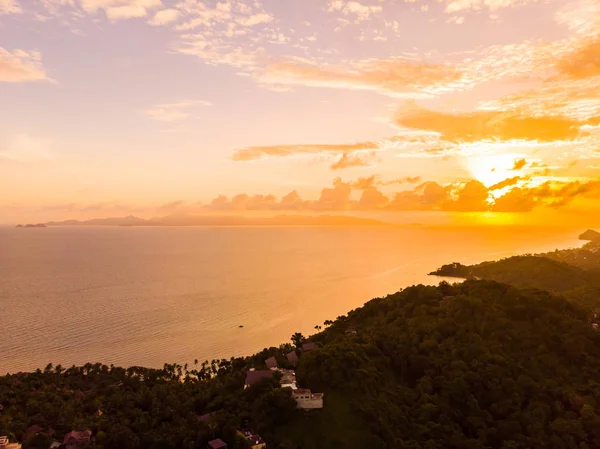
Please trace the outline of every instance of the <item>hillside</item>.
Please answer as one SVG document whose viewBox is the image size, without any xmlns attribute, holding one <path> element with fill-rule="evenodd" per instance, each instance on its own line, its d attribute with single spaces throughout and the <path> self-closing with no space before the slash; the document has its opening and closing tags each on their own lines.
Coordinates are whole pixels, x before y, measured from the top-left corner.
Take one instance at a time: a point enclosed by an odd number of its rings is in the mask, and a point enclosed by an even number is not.
<svg viewBox="0 0 600 449">
<path fill-rule="evenodd" d="M 205 448 L 208 440 L 218 436 L 234 447 L 246 447 L 235 435 L 235 429 L 245 425 L 258 431 L 271 448 L 458 448 L 569 448 L 600 447 L 600 395 L 597 382 L 600 377 L 600 336 L 589 324 L 587 311 L 570 302 L 542 291 L 520 290 L 500 283 L 474 280 L 455 285 L 442 284 L 438 287 L 414 286 L 384 298 L 376 299 L 326 325 L 326 329 L 310 338 L 318 347 L 300 357 L 296 372 L 300 386 L 325 393 L 324 409 L 307 412 L 296 409 L 289 390 L 279 388 L 276 380 L 264 380 L 247 389 L 242 388 L 248 368 L 264 369 L 264 359 L 274 355 L 281 366 L 288 366 L 284 355 L 293 348 L 288 343 L 252 356 L 185 367 L 167 364 L 161 371 L 137 367 L 125 369 L 94 364 L 73 368 L 49 367 L 42 371 L 0 377 L 0 434 L 26 440 L 23 448 L 48 447 L 50 439 L 41 433 L 27 437 L 25 430 L 34 425 L 52 429 L 57 440 L 71 430 L 89 428 L 94 434 L 96 448 L 150 449 L 155 448 Z M 294 342 L 300 345 L 304 337 L 295 334 Z M 199 417 L 211 412 L 209 420 Z"/>
<path fill-rule="evenodd" d="M 496 281 L 522 288 L 535 288 L 561 294 L 573 301 L 588 307 L 600 306 L 600 252 L 596 243 L 589 243 L 580 248 L 574 248 L 533 255 L 514 256 L 496 261 L 489 261 L 474 265 L 463 265 L 457 262 L 443 266 L 429 275 L 433 275 L 469 279 L 483 279 Z"/>
</svg>

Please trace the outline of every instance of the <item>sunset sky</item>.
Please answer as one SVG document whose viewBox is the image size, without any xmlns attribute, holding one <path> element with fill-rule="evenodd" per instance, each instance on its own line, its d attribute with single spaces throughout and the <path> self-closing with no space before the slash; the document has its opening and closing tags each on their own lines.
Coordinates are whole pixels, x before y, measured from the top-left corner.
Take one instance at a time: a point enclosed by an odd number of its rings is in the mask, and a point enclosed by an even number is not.
<svg viewBox="0 0 600 449">
<path fill-rule="evenodd" d="M 600 0 L 568 1 L 504 0 L 251 0 L 0 0 L 0 223 L 128 215 L 149 217 L 177 212 L 294 212 L 310 213 L 353 212 L 364 214 L 430 212 L 502 217 L 505 213 L 539 223 L 558 215 L 575 221 L 600 214 Z"/>
</svg>

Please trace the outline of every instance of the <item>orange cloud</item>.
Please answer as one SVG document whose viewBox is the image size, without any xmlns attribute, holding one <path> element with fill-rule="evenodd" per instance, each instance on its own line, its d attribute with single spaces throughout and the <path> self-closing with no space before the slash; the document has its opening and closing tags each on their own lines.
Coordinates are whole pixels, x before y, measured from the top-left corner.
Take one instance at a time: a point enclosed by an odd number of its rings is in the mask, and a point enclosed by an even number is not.
<svg viewBox="0 0 600 449">
<path fill-rule="evenodd" d="M 572 52 L 566 55 L 556 63 L 556 68 L 560 74 L 570 78 L 580 79 L 600 75 L 600 38 L 586 40 L 577 48 Z"/>
<path fill-rule="evenodd" d="M 35 51 L 26 51 L 18 49 L 12 51 L 12 52 L 0 47 L 0 82 L 15 82 L 52 81 L 46 74 L 41 61 L 41 57 L 39 53 Z"/>
<path fill-rule="evenodd" d="M 513 188 L 504 195 L 496 199 L 492 207 L 492 211 L 497 212 L 529 212 L 536 206 L 536 199 L 529 191 L 518 188 Z"/>
<path fill-rule="evenodd" d="M 552 142 L 560 140 L 573 140 L 583 134 L 579 127 L 585 123 L 576 120 L 558 116 L 530 116 L 520 115 L 514 112 L 490 111 L 477 111 L 472 113 L 458 114 L 447 114 L 416 107 L 409 111 L 399 113 L 396 117 L 396 123 L 403 127 L 440 133 L 442 139 L 453 142 L 473 142 L 481 140 L 530 140 L 544 142 Z"/>
<path fill-rule="evenodd" d="M 476 180 L 471 180 L 465 184 L 455 192 L 456 198 L 452 200 L 452 197 L 443 204 L 443 210 L 462 211 L 484 211 L 489 209 L 489 205 L 488 201 L 489 193 L 488 189 L 480 182 Z"/>
<path fill-rule="evenodd" d="M 520 159 L 515 161 L 513 166 L 512 170 L 520 170 L 525 167 L 525 166 L 527 163 L 525 159 Z"/>
<path fill-rule="evenodd" d="M 401 58 L 394 59 L 358 61 L 347 67 L 328 65 L 317 65 L 287 61 L 279 62 L 268 65 L 260 79 L 263 83 L 288 84 L 295 84 L 319 87 L 364 89 L 369 90 L 375 90 L 390 94 L 434 95 L 437 90 L 444 89 L 449 84 L 459 81 L 462 75 L 457 69 L 449 64 L 433 64 Z"/>
<path fill-rule="evenodd" d="M 516 177 L 509 178 L 497 183 L 493 185 L 488 188 L 489 191 L 502 189 L 503 188 L 517 184 L 522 178 L 519 176 L 514 176 Z"/>
<path fill-rule="evenodd" d="M 600 199 L 600 180 L 577 181 L 548 181 L 533 187 L 522 186 L 514 187 L 499 197 L 494 199 L 490 192 L 503 188 L 513 186 L 519 181 L 528 181 L 531 177 L 520 177 L 510 178 L 490 188 L 476 180 L 445 185 L 430 181 L 419 184 L 408 190 L 399 191 L 390 195 L 380 191 L 380 186 L 390 185 L 389 181 L 381 180 L 378 174 L 347 182 L 337 177 L 333 182 L 333 186 L 323 188 L 317 200 L 305 200 L 295 190 L 279 199 L 272 195 L 254 195 L 242 194 L 229 198 L 221 195 L 202 208 L 214 210 L 249 211 L 254 210 L 287 211 L 291 210 L 318 211 L 434 211 L 481 212 L 485 211 L 502 212 L 528 212 L 538 207 L 557 208 L 565 206 L 575 199 L 595 200 Z M 357 191 L 361 193 L 358 200 L 352 199 L 352 194 Z"/>
<path fill-rule="evenodd" d="M 258 159 L 268 156 L 276 156 L 281 157 L 302 154 L 337 153 L 351 152 L 361 150 L 378 149 L 379 145 L 374 142 L 361 142 L 353 144 L 305 144 L 263 146 L 255 146 L 236 150 L 233 156 L 233 160 L 238 161 L 245 161 Z"/>
<path fill-rule="evenodd" d="M 329 167 L 333 170 L 355 167 L 365 167 L 371 165 L 370 161 L 373 157 L 372 153 L 366 156 L 359 155 L 361 154 L 350 155 L 347 153 L 343 153 L 339 160 L 338 160 Z"/>
</svg>

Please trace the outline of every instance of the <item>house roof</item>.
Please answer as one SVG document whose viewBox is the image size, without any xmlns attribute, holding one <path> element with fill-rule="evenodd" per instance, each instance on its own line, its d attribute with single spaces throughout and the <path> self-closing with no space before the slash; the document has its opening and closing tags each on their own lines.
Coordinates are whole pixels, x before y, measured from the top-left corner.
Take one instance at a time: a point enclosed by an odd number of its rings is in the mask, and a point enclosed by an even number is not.
<svg viewBox="0 0 600 449">
<path fill-rule="evenodd" d="M 216 412 L 211 412 L 200 416 L 199 419 L 199 420 L 205 422 L 203 421 L 208 421 L 215 413 Z"/>
<path fill-rule="evenodd" d="M 44 429 L 45 428 L 37 424 L 35 424 L 26 429 L 26 434 L 37 434 L 43 431 Z"/>
<path fill-rule="evenodd" d="M 272 378 L 274 372 L 270 370 L 256 370 L 254 371 L 249 371 L 246 376 L 245 385 L 253 385 L 259 382 L 260 380 L 268 378 Z"/>
<path fill-rule="evenodd" d="M 304 352 L 308 352 L 315 349 L 317 345 L 315 344 L 317 343 L 304 343 L 302 346 L 302 351 Z"/>
<path fill-rule="evenodd" d="M 287 358 L 290 363 L 295 363 L 298 361 L 298 357 L 295 351 L 292 351 L 286 355 Z"/>
<path fill-rule="evenodd" d="M 218 449 L 227 448 L 227 444 L 222 440 L 220 439 L 217 439 L 210 441 L 208 444 L 211 449 Z"/>
<path fill-rule="evenodd" d="M 63 443 L 66 443 L 72 440 L 79 441 L 87 440 L 91 438 L 92 433 L 91 431 L 86 429 L 87 430 L 81 431 L 73 431 L 66 434 L 64 438 Z"/>
<path fill-rule="evenodd" d="M 265 363 L 268 368 L 277 368 L 278 366 L 276 359 L 274 356 L 271 357 L 265 360 Z"/>
</svg>

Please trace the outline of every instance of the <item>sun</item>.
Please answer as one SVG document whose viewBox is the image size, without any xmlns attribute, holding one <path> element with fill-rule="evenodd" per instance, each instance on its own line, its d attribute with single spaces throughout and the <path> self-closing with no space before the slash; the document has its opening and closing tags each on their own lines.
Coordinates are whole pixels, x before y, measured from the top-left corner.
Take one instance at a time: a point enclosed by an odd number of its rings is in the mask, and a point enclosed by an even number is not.
<svg viewBox="0 0 600 449">
<path fill-rule="evenodd" d="M 519 157 L 512 154 L 494 154 L 485 156 L 474 156 L 468 157 L 466 161 L 467 169 L 475 179 L 479 181 L 487 187 L 489 187 L 505 179 L 516 176 L 516 173 L 513 169 L 515 162 Z"/>
</svg>

